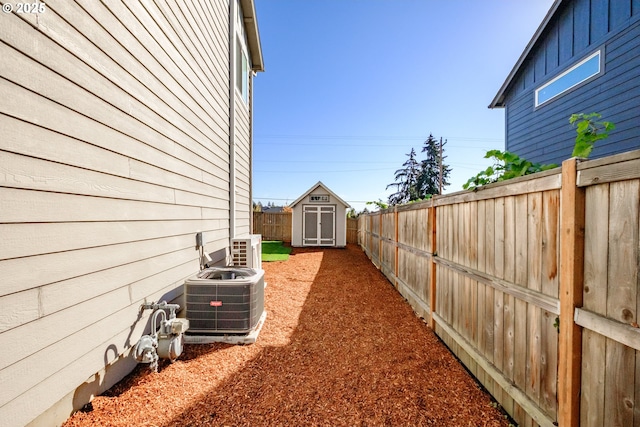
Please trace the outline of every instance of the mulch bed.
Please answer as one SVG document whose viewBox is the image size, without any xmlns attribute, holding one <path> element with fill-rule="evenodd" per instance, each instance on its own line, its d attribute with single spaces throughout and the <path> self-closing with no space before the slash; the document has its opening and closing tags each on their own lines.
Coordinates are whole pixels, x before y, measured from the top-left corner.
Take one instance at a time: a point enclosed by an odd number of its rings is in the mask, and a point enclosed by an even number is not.
<svg viewBox="0 0 640 427">
<path fill-rule="evenodd" d="M 244 346 L 221 344 L 186 346 L 185 353 L 173 364 L 161 363 L 159 373 L 151 373 L 146 365 L 140 365 L 135 371 L 105 394 L 94 399 L 91 411 L 75 413 L 63 426 L 303 426 L 508 426 L 508 422 L 492 401 L 429 328 L 415 315 L 410 307 L 358 247 L 350 245 L 347 249 L 295 249 L 287 262 L 263 263 L 267 280 L 266 301 L 267 319 L 256 344 Z"/>
</svg>

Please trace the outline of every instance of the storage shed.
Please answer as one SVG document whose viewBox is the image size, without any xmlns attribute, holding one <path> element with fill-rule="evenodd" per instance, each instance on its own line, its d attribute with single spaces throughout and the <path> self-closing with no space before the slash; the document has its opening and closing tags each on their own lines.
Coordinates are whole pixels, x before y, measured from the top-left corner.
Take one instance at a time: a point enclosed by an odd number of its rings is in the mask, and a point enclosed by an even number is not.
<svg viewBox="0 0 640 427">
<path fill-rule="evenodd" d="M 327 187 L 319 181 L 290 205 L 292 209 L 292 247 L 310 246 L 346 247 L 346 211 L 350 206 Z"/>
</svg>

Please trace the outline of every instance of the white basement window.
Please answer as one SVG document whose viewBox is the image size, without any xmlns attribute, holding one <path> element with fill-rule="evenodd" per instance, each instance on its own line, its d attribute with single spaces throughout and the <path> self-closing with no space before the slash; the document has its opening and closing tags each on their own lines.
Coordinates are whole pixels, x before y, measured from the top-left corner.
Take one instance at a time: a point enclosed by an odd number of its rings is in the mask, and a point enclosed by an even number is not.
<svg viewBox="0 0 640 427">
<path fill-rule="evenodd" d="M 569 69 L 542 86 L 535 91 L 535 106 L 537 107 L 553 99 L 592 77 L 600 74 L 602 69 L 601 64 L 601 50 L 598 50 Z"/>
</svg>

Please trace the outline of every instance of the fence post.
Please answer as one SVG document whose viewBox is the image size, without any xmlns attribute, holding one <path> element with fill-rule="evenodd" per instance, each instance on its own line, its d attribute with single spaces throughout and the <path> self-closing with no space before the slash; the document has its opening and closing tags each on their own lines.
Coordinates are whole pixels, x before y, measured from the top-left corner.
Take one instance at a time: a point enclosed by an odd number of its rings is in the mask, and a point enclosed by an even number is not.
<svg viewBox="0 0 640 427">
<path fill-rule="evenodd" d="M 581 361 L 582 351 L 582 330 L 574 321 L 574 312 L 576 307 L 581 307 L 583 296 L 585 205 L 585 192 L 583 188 L 577 187 L 577 158 L 572 158 L 562 162 L 562 176 L 560 226 L 560 281 L 559 285 L 560 311 L 559 321 L 560 325 L 559 336 L 558 381 L 558 419 L 559 427 L 578 427 L 580 419 Z"/>
<path fill-rule="evenodd" d="M 436 276 L 436 264 L 434 258 L 437 254 L 436 239 L 436 233 L 437 229 L 436 224 L 436 207 L 432 198 L 431 203 L 431 207 L 429 212 L 431 227 L 431 246 L 430 269 L 430 324 L 431 329 L 435 331 L 436 322 L 434 314 L 436 313 L 436 287 L 437 283 Z"/>
</svg>

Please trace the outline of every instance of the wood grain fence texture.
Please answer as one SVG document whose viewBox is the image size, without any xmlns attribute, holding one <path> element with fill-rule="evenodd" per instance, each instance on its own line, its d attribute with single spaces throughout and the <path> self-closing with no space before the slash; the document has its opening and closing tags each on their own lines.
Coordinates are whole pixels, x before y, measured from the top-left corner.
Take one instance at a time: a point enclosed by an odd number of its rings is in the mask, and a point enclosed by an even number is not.
<svg viewBox="0 0 640 427">
<path fill-rule="evenodd" d="M 253 212 L 253 233 L 262 235 L 262 240 L 277 240 L 287 242 L 291 242 L 292 224 L 292 213 L 288 212 L 269 213 L 261 212 Z M 347 218 L 347 243 L 358 244 L 358 223 L 356 219 L 352 218 Z"/>
<path fill-rule="evenodd" d="M 262 234 L 262 240 L 274 240 L 287 242 L 291 242 L 292 222 L 292 214 L 288 212 L 270 213 L 258 212 L 253 212 L 253 234 Z"/>
<path fill-rule="evenodd" d="M 512 417 L 522 426 L 640 426 L 640 331 L 637 327 L 640 300 L 638 267 L 640 263 L 640 150 L 603 159 L 581 162 L 572 159 L 560 169 L 489 186 L 474 192 L 464 192 L 438 197 L 431 201 L 399 207 L 359 217 L 360 246 L 413 307 L 417 314 L 431 322 L 436 332 Z M 562 227 L 584 221 L 584 234 L 578 228 L 572 241 L 561 233 Z M 561 277 L 578 292 L 569 303 L 560 282 Z M 584 207 L 561 209 L 561 200 L 579 202 L 582 193 Z M 573 188 L 563 188 L 562 171 L 573 174 Z M 557 317 L 568 324 L 569 333 L 558 334 Z"/>
</svg>

